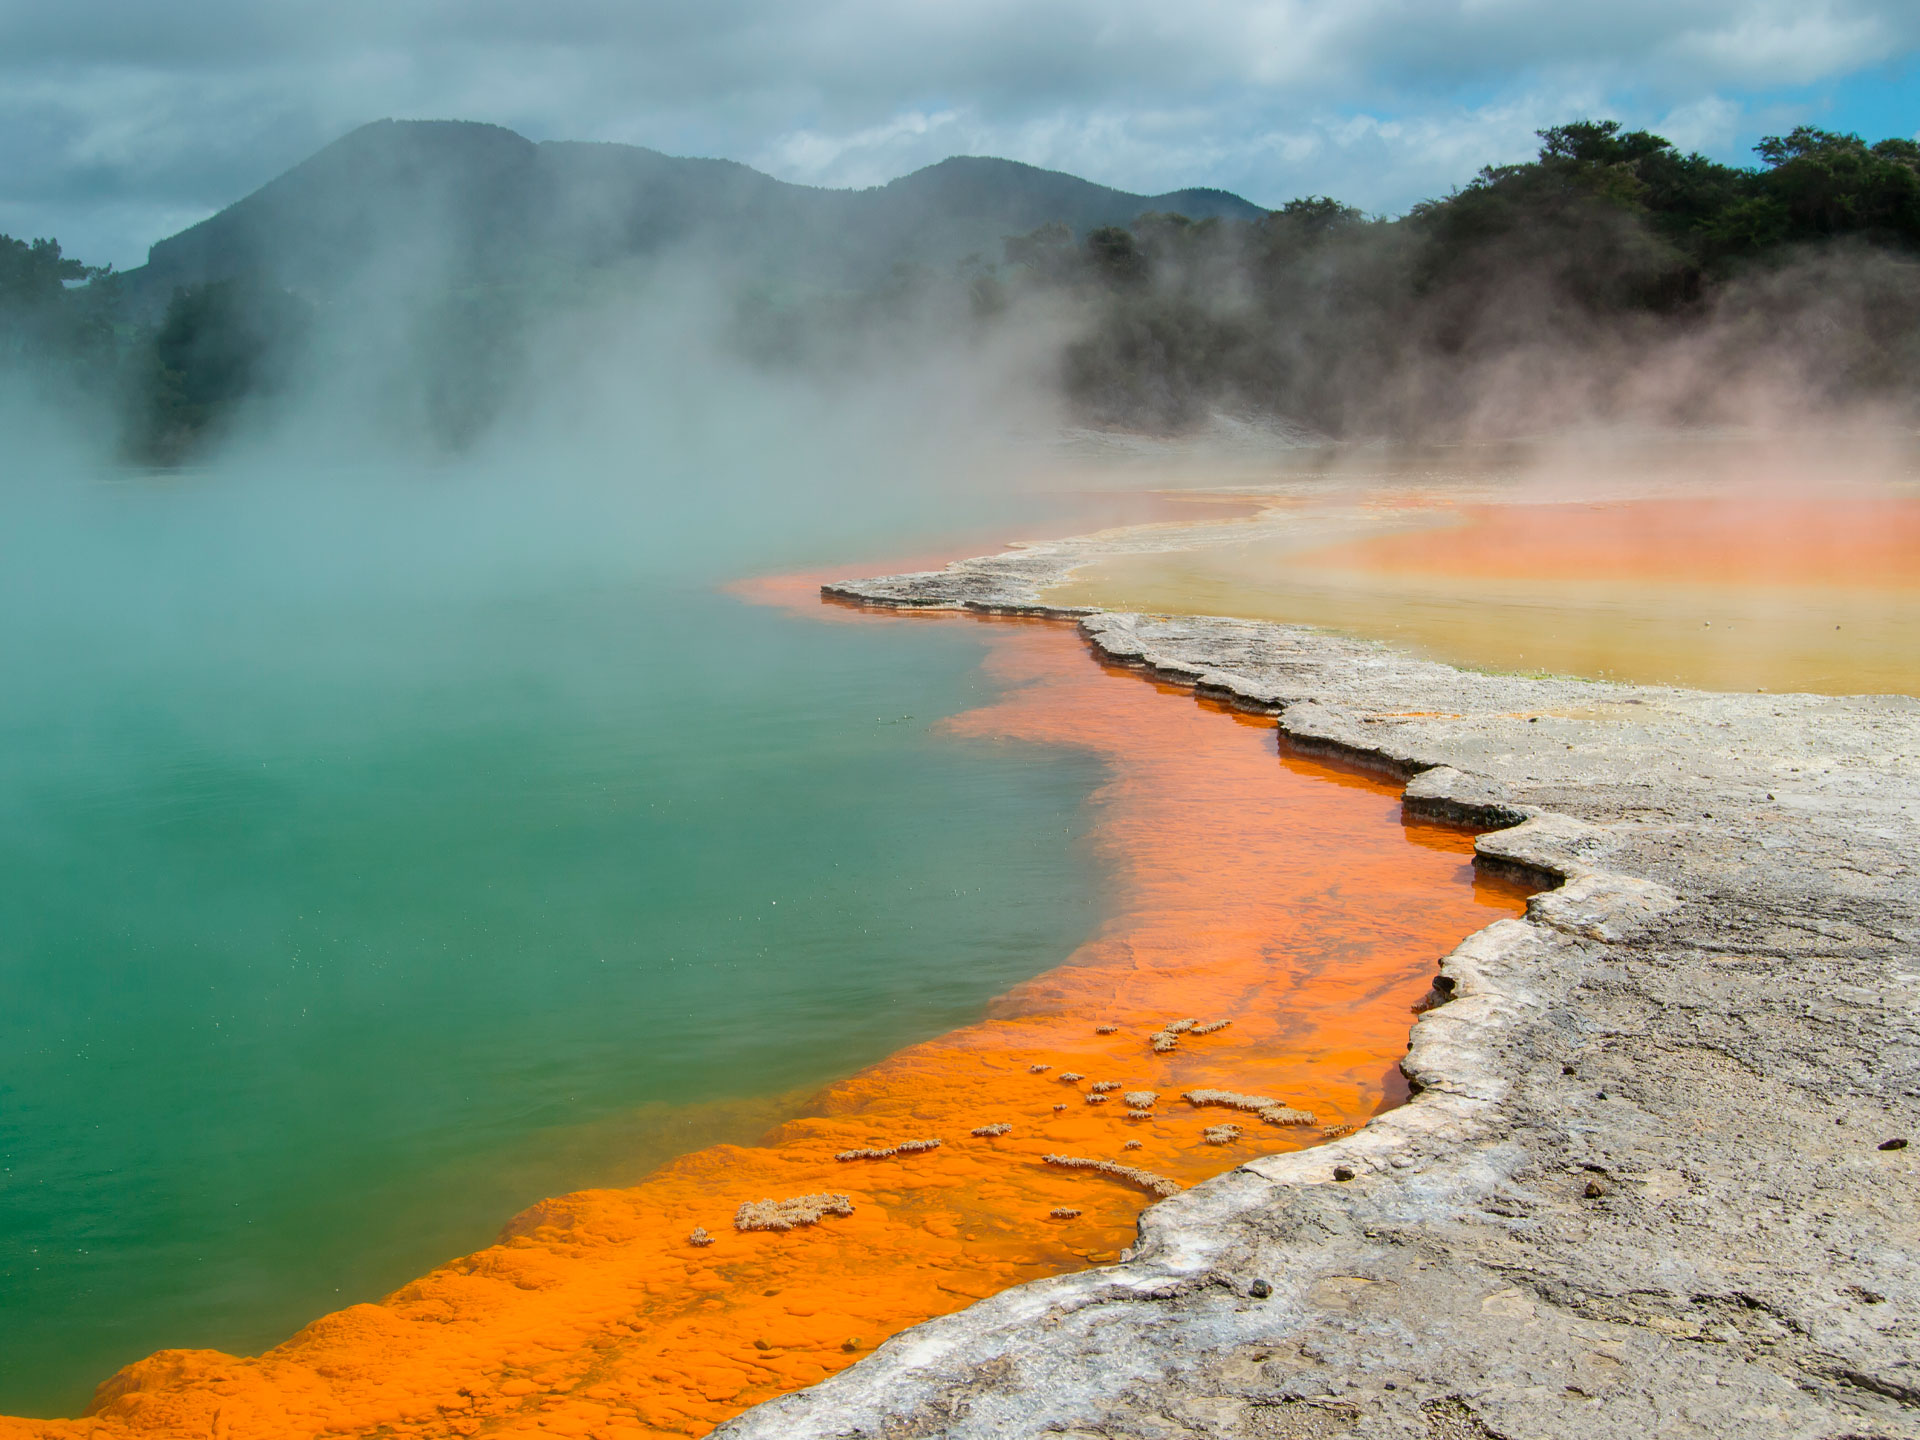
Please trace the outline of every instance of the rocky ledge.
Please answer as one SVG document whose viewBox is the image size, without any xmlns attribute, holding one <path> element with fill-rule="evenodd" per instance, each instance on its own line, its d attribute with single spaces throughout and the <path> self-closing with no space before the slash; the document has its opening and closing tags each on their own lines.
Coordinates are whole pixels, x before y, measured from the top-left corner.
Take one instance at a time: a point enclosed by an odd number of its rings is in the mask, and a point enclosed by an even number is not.
<svg viewBox="0 0 1920 1440">
<path fill-rule="evenodd" d="M 1920 1053 L 1915 1024 L 1920 1004 L 1920 703 L 1908 698 L 1741 695 L 1472 673 L 1301 628 L 1233 620 L 1056 610 L 1041 592 L 1085 557 L 1068 541 L 919 574 L 828 587 L 853 603 L 1073 615 L 1099 656 L 1277 717 L 1281 744 L 1402 775 L 1409 810 L 1500 827 L 1477 842 L 1483 863 L 1522 867 L 1550 880 L 1523 918 L 1493 924 L 1440 961 L 1439 1004 L 1415 1023 L 1404 1067 L 1416 1096 L 1347 1139 L 1250 1163 L 1149 1209 L 1123 1263 L 1024 1286 L 901 1334 L 835 1379 L 752 1410 L 716 1432 L 730 1440 L 824 1437 L 1542 1437 L 1920 1437 Z"/>
</svg>

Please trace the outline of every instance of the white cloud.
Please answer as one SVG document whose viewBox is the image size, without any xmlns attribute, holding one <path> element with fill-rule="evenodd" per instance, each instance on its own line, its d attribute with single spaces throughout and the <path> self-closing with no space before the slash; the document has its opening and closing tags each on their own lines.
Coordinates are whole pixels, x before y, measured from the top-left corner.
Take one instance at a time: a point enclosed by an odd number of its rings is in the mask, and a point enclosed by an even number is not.
<svg viewBox="0 0 1920 1440">
<path fill-rule="evenodd" d="M 1910 6 L 1905 15 L 1837 4 L 1801 5 L 1775 3 L 1753 6 L 1717 25 L 1683 32 L 1667 47 L 1668 55 L 1681 66 L 1700 66 L 1708 75 L 1754 88 L 1806 84 L 1830 75 L 1848 72 L 1890 59 L 1913 45 L 1915 24 Z"/>
<path fill-rule="evenodd" d="M 893 157 L 904 152 L 926 153 L 929 149 L 945 147 L 952 154 L 955 143 L 965 144 L 959 112 L 950 109 L 931 115 L 914 109 L 882 123 L 839 136 L 806 129 L 785 133 L 751 159 L 755 166 L 799 182 L 854 187 L 880 184 L 902 173 Z"/>
<path fill-rule="evenodd" d="M 1831 80 L 1920 51 L 1920 5 L 1902 0 L 1632 0 L 1579 8 L 1543 0 L 1084 0 L 708 0 L 697 8 L 674 0 L 243 0 L 68 0 L 61 6 L 0 0 L 0 213 L 35 233 L 58 232 L 77 253 L 137 262 L 141 207 L 155 239 L 185 213 L 215 209 L 359 122 L 381 117 L 487 119 L 542 138 L 606 139 L 750 160 L 788 179 L 871 185 L 952 153 L 999 153 L 1144 192 L 1215 183 L 1270 202 L 1318 190 L 1388 211 L 1467 179 L 1481 163 L 1529 154 L 1534 129 L 1584 112 L 1667 126 L 1681 143 L 1723 147 L 1759 120 L 1755 92 Z"/>
<path fill-rule="evenodd" d="M 1674 107 L 1653 124 L 1653 128 L 1684 151 L 1723 152 L 1731 146 L 1749 117 L 1746 107 L 1737 102 L 1718 95 L 1707 95 Z"/>
</svg>

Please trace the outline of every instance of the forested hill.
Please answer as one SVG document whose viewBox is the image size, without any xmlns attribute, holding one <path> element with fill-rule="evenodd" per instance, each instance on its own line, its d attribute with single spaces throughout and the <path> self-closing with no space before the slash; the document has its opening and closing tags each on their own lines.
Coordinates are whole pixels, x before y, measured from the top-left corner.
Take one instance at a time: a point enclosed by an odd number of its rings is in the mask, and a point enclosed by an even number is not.
<svg viewBox="0 0 1920 1440">
<path fill-rule="evenodd" d="M 501 127 L 468 122 L 386 122 L 364 125 L 220 213 L 152 247 L 148 267 L 128 274 L 130 287 L 166 298 L 174 287 L 247 276 L 312 295 L 389 276 L 405 282 L 429 275 L 461 282 L 510 280 L 539 265 L 594 266 L 683 246 L 764 277 L 844 287 L 870 285 L 900 264 L 948 268 L 971 253 L 997 259 L 1003 236 L 1059 221 L 1078 231 L 1130 224 L 1145 212 L 1176 211 L 1196 219 L 1254 220 L 1266 212 L 1229 192 L 1200 189 L 1143 197 L 1005 159 L 952 158 L 874 189 L 832 190 L 785 183 L 736 162 L 675 157 L 630 145 L 531 141 Z"/>
<path fill-rule="evenodd" d="M 1063 382 L 1085 415 L 1112 423 L 1173 430 L 1221 406 L 1267 411 L 1332 435 L 1445 438 L 1599 422 L 1741 424 L 1872 408 L 1887 418 L 1920 419 L 1920 143 L 1800 128 L 1757 144 L 1758 165 L 1729 166 L 1611 121 L 1577 121 L 1542 131 L 1536 160 L 1486 168 L 1468 185 L 1396 218 L 1371 217 L 1323 196 L 1294 200 L 1251 225 L 1188 224 L 1161 216 L 1072 245 L 1033 245 L 1018 252 L 1023 269 L 1090 296 L 1088 331 L 1065 354 Z"/>
</svg>

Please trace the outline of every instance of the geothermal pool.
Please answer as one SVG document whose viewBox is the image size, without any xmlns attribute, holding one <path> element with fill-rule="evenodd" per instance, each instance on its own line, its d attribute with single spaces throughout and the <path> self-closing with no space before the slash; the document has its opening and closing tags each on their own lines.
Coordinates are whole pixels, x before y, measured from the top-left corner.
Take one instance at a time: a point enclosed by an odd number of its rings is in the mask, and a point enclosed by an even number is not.
<svg viewBox="0 0 1920 1440">
<path fill-rule="evenodd" d="M 238 607 L 232 571 L 162 527 L 157 552 L 131 562 L 150 605 L 44 586 L 72 607 L 9 637 L 19 687 L 6 700 L 9 885 L 3 943 L 6 1191 L 0 1193 L 0 1410 L 74 1415 L 115 1368 L 170 1346 L 104 1396 L 106 1423 L 161 1434 L 394 1426 L 396 1433 L 467 1433 L 477 1421 L 693 1436 L 752 1402 L 838 1370 L 902 1327 L 1018 1281 L 1113 1258 L 1150 1194 L 1112 1177 L 1045 1166 L 1045 1152 L 1121 1162 L 1184 1186 L 1258 1151 L 1308 1144 L 1399 1099 L 1394 1064 L 1437 955 L 1522 899 L 1472 870 L 1468 835 L 1402 821 L 1392 785 L 1280 756 L 1272 726 L 1097 666 L 1068 626 L 850 612 L 817 604 L 811 578 L 734 593 L 601 571 L 532 585 L 390 584 L 369 573 L 363 596 L 266 580 Z M 741 1201 L 845 1192 L 854 1210 L 784 1235 L 732 1228 Z M 1284 1129 L 1178 1100 L 1195 1086 L 1274 1094 L 1313 1119 Z M 1174 1017 L 1231 1024 L 1156 1055 L 1146 1036 Z M 837 1153 L 932 1138 L 939 1149 L 847 1163 Z M 1148 1119 L 1124 1115 L 1135 1089 L 1157 1092 Z"/>
<path fill-rule="evenodd" d="M 353 1429 L 696 1435 L 753 1402 L 832 1374 L 899 1329 L 1019 1281 L 1113 1259 L 1151 1193 L 1124 1177 L 1047 1166 L 1047 1153 L 1123 1164 L 1186 1186 L 1257 1152 L 1313 1143 L 1399 1099 L 1394 1064 L 1437 955 L 1523 898 L 1473 871 L 1469 835 L 1402 820 L 1394 785 L 1280 754 L 1272 726 L 1096 664 L 1068 626 L 823 607 L 814 584 L 867 565 L 724 588 L 771 553 L 555 550 L 491 523 L 449 538 L 418 522 L 370 539 L 352 503 L 315 516 L 184 487 L 96 497 L 86 518 L 33 516 L 6 535 L 4 654 L 0 933 L 0 1413 L 74 1415 L 117 1368 L 168 1347 L 105 1394 L 104 1424 L 150 1435 Z M 1056 598 L 1319 622 L 1471 664 L 1737 687 L 1918 690 L 1920 510 L 1911 495 L 1847 493 L 1744 509 L 1694 494 L 1538 497 L 1380 487 L 1359 498 L 1374 514 L 1347 536 L 1273 537 L 1100 562 Z M 851 1208 L 786 1233 L 735 1230 L 741 1202 L 844 1193 Z M 1271 1095 L 1313 1118 L 1285 1128 L 1178 1098 L 1196 1086 Z M 1168 513 L 1133 502 L 1054 518 L 1054 534 Z M 1156 1054 L 1146 1037 L 1173 1018 L 1232 1022 Z M 837 1159 L 938 1138 L 938 1148 Z"/>
<path fill-rule="evenodd" d="M 288 501 L 247 519 L 245 495 L 186 487 L 91 494 L 81 514 L 27 514 L 6 540 L 0 751 L 0 1396 L 0 1413 L 76 1414 L 115 1368 L 168 1345 L 258 1352 L 329 1310 L 378 1297 L 439 1262 L 490 1243 L 508 1217 L 546 1194 L 635 1180 L 664 1160 L 717 1140 L 753 1140 L 822 1083 L 960 1023 L 1079 944 L 1105 908 L 1105 872 L 1082 838 L 1101 767 L 1091 755 L 936 733 L 936 722 L 998 693 L 977 630 L 851 631 L 734 600 L 688 568 L 564 551 L 568 565 L 390 566 L 395 553 Z M 393 504 L 369 507 L 424 552 L 444 529 L 415 527 Z"/>
<path fill-rule="evenodd" d="M 1086 835 L 1107 878 L 1104 912 L 1056 966 L 1010 984 L 964 1022 L 826 1086 L 755 1143 L 700 1148 L 634 1184 L 544 1202 L 513 1220 L 499 1245 L 439 1266 L 385 1301 L 324 1317 L 256 1362 L 219 1355 L 162 1356 L 133 1368 L 106 1393 L 105 1418 L 140 1434 L 194 1433 L 217 1420 L 230 1435 L 340 1431 L 443 1435 L 495 1423 L 535 1433 L 695 1436 L 750 1404 L 840 1370 L 899 1329 L 1023 1280 L 1115 1259 L 1152 1194 L 1139 1181 L 1047 1165 L 1048 1153 L 1121 1164 L 1184 1187 L 1256 1153 L 1309 1145 L 1404 1098 L 1395 1065 L 1438 955 L 1470 931 L 1521 908 L 1523 890 L 1474 871 L 1469 834 L 1402 818 L 1395 784 L 1281 755 L 1272 724 L 1096 664 L 1067 625 L 825 610 L 819 629 L 865 643 L 984 644 L 979 701 L 933 727 L 936 741 L 1098 766 Z M 844 1195 L 850 1206 L 784 1233 L 735 1228 L 741 1203 L 824 1194 Z M 1273 1096 L 1302 1114 L 1277 1129 L 1242 1111 L 1187 1104 L 1181 1095 L 1206 1088 Z M 965 954 L 921 926 L 898 951 L 901 983 Z M 1200 1023 L 1163 1054 L 1150 1037 L 1174 1019 Z M 759 600 L 805 597 L 805 586 L 754 588 Z"/>
</svg>

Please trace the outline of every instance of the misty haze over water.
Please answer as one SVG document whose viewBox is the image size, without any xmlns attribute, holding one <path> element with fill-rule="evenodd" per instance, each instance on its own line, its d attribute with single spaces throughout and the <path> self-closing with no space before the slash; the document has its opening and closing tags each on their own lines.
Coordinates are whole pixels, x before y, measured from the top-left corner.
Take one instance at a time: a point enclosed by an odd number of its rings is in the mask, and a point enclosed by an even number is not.
<svg viewBox="0 0 1920 1440">
<path fill-rule="evenodd" d="M 0 1043 L 6 1055 L 0 1238 L 0 1400 L 9 1413 L 76 1413 L 97 1381 L 142 1354 L 174 1344 L 257 1352 L 322 1312 L 376 1297 L 444 1258 L 488 1243 L 506 1217 L 544 1194 L 631 1179 L 672 1154 L 716 1139 L 751 1140 L 802 1090 L 974 1016 L 987 999 L 1069 952 L 1098 914 L 1101 881 L 1076 842 L 1094 775 L 1085 761 L 934 736 L 934 721 L 986 698 L 976 670 L 984 635 L 821 624 L 721 594 L 717 579 L 840 552 L 827 524 L 712 461 L 706 492 L 612 495 L 613 477 L 526 472 L 509 487 L 445 468 L 321 472 L 255 459 L 164 481 L 39 470 L 8 495 L 0 659 L 12 680 L 0 701 L 0 848 L 13 879 L 0 903 Z M 850 526 L 869 545 L 987 520 L 985 512 L 865 505 Z M 619 471 L 634 486 L 674 481 L 669 456 L 639 450 Z M 810 459 L 788 444 L 789 477 Z"/>
</svg>

